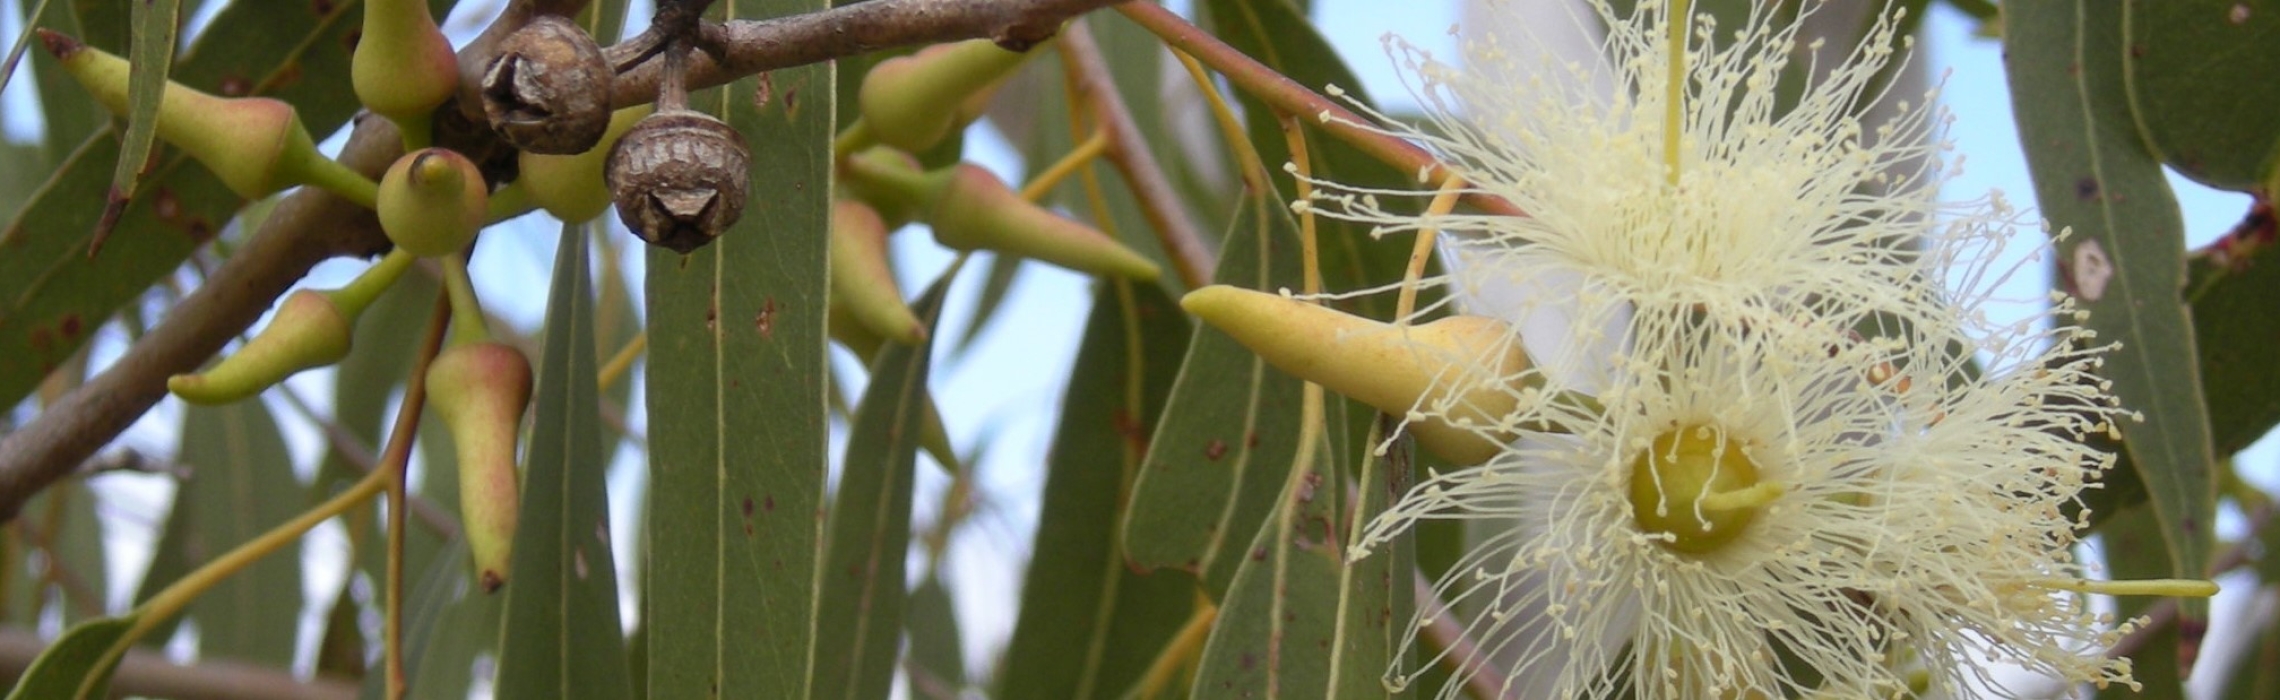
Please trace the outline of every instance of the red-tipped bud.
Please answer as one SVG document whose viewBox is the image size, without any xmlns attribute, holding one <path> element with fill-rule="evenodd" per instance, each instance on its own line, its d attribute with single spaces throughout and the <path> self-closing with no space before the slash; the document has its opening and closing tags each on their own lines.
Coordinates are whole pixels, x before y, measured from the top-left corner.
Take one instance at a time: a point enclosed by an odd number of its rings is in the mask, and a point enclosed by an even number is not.
<svg viewBox="0 0 2280 700">
<path fill-rule="evenodd" d="M 974 95 L 985 93 L 1020 66 L 1027 55 L 1006 50 L 985 39 L 931 46 L 917 53 L 882 61 L 867 74 L 858 92 L 859 107 L 868 128 L 880 142 L 913 152 L 925 151 L 936 144 L 965 119 L 963 107 Z"/>
<path fill-rule="evenodd" d="M 163 91 L 155 123 L 157 138 L 182 150 L 216 174 L 234 193 L 253 200 L 294 185 L 314 184 L 363 202 L 369 199 L 370 181 L 319 153 L 291 105 L 269 98 L 221 98 L 169 81 Z M 37 31 L 46 50 L 107 109 L 124 116 L 128 111 L 129 63 L 124 59 L 93 48 L 62 34 L 43 29 Z"/>
<path fill-rule="evenodd" d="M 959 165 L 928 218 L 937 240 L 945 246 L 960 250 L 988 249 L 1031 258 L 1090 274 L 1114 276 L 1137 280 L 1153 280 L 1161 273 L 1155 264 L 1093 228 L 1044 209 L 1022 198 L 987 170 L 968 164 Z"/>
<path fill-rule="evenodd" d="M 438 356 L 428 370 L 426 385 L 429 404 L 451 435 L 456 448 L 460 483 L 463 533 L 471 549 L 479 583 L 486 592 L 494 591 L 507 581 L 512 542 L 519 510 L 519 477 L 516 460 L 518 430 L 532 390 L 532 371 L 523 354 L 507 344 L 485 341 L 453 346 Z"/>
<path fill-rule="evenodd" d="M 846 200 L 836 201 L 830 228 L 831 304 L 845 310 L 850 318 L 884 339 L 907 344 L 919 342 L 925 334 L 923 325 L 905 302 L 887 259 L 886 228 L 879 216 L 863 203 Z"/>
<path fill-rule="evenodd" d="M 645 104 L 616 111 L 600 143 L 586 152 L 574 155 L 548 155 L 525 150 L 518 153 L 520 175 L 518 180 L 534 204 L 565 222 L 584 222 L 601 215 L 611 205 L 611 195 L 605 178 L 604 169 L 614 144 L 628 131 L 651 112 L 653 106 Z"/>
<path fill-rule="evenodd" d="M 360 102 L 375 113 L 422 133 L 430 112 L 455 94 L 460 80 L 456 57 L 448 40 L 439 30 L 425 0 L 367 0 L 362 30 L 351 63 L 352 87 Z"/>
<path fill-rule="evenodd" d="M 293 292 L 285 298 L 269 325 L 239 350 L 203 373 L 174 375 L 166 383 L 171 392 L 189 402 L 204 405 L 224 404 L 250 397 L 300 371 L 339 362 L 350 350 L 355 313 L 340 308 L 327 293 L 304 289 Z"/>
<path fill-rule="evenodd" d="M 487 186 L 476 164 L 458 153 L 444 148 L 429 148 L 403 155 L 389 168 L 380 185 L 377 211 L 383 230 L 396 245 L 420 257 L 439 256 L 459 251 L 468 244 L 485 223 L 489 197 Z"/>
</svg>

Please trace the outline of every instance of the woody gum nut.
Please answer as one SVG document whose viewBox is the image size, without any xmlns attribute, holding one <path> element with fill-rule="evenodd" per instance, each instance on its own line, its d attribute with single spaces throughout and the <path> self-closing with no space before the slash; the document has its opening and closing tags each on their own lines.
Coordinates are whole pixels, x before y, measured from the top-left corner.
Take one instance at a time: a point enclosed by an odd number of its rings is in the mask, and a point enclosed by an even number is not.
<svg viewBox="0 0 2280 700">
<path fill-rule="evenodd" d="M 573 155 L 549 155 L 525 150 L 519 153 L 519 181 L 532 203 L 565 222 L 585 222 L 600 216 L 612 203 L 604 172 L 612 147 L 627 132 L 652 111 L 652 106 L 645 104 L 619 110 L 613 114 L 608 128 L 599 144 L 585 152 Z"/>
<path fill-rule="evenodd" d="M 1006 50 L 987 40 L 974 40 L 928 47 L 918 53 L 882 61 L 866 75 L 858 93 L 858 105 L 867 126 L 880 142 L 912 152 L 925 151 L 940 142 L 961 119 L 963 105 L 971 95 L 985 91 L 1020 66 L 1027 54 Z"/>
<path fill-rule="evenodd" d="M 605 174 L 622 222 L 646 242 L 686 254 L 711 242 L 738 220 L 746 201 L 749 172 L 749 152 L 741 135 L 724 122 L 705 114 L 684 110 L 668 110 L 643 119 L 613 147 Z"/>
<path fill-rule="evenodd" d="M 235 194 L 250 199 L 259 198 L 309 180 L 312 170 L 321 168 L 346 169 L 318 153 L 291 105 L 269 98 L 222 98 L 169 81 L 163 91 L 155 128 L 158 139 L 179 148 L 214 172 Z M 122 116 L 128 112 L 129 63 L 124 59 L 87 46 L 68 36 L 45 29 L 38 30 L 44 48 L 107 109 Z"/>
<path fill-rule="evenodd" d="M 831 304 L 843 308 L 852 319 L 883 339 L 905 344 L 916 343 L 924 338 L 924 326 L 906 304 L 887 260 L 886 229 L 882 220 L 870 207 L 856 201 L 840 200 L 835 203 L 830 229 L 831 240 L 829 249 Z"/>
<path fill-rule="evenodd" d="M 540 15 L 508 36 L 499 47 L 499 53 L 484 72 L 481 84 L 482 106 L 492 128 L 519 149 L 543 154 L 568 155 L 589 151 L 599 143 L 612 120 L 609 99 L 615 74 L 590 35 L 572 21 L 553 15 Z"/>
<path fill-rule="evenodd" d="M 463 250 L 484 224 L 489 197 L 486 184 L 475 164 L 457 152 L 441 148 L 429 148 L 402 155 L 386 173 L 380 185 L 377 214 L 384 231 L 396 245 L 422 258 L 439 256 Z"/>
<path fill-rule="evenodd" d="M 1417 326 L 1400 327 L 1273 294 L 1215 284 L 1190 293 L 1181 300 L 1183 308 L 1238 341 L 1278 369 L 1399 417 L 1421 407 L 1439 407 L 1477 425 L 1475 429 L 1460 428 L 1436 416 L 1412 421 L 1409 426 L 1419 445 L 1459 466 L 1480 464 L 1494 457 L 1513 436 L 1492 440 L 1479 434 L 1516 410 L 1519 399 L 1504 383 L 1528 369 L 1529 363 L 1512 329 L 1501 321 L 1475 316 L 1456 316 Z M 1459 387 L 1467 390 L 1461 395 L 1451 395 Z"/>
<path fill-rule="evenodd" d="M 448 40 L 439 30 L 425 0 L 367 0 L 362 28 L 351 63 L 352 86 L 359 101 L 370 110 L 400 124 L 423 119 L 456 92 L 460 80 L 456 57 Z"/>
<path fill-rule="evenodd" d="M 270 324 L 239 350 L 203 373 L 173 375 L 166 384 L 170 392 L 189 402 L 204 405 L 226 404 L 250 397 L 300 371 L 336 363 L 349 354 L 354 319 L 344 313 L 325 293 L 304 289 L 286 296 Z"/>
<path fill-rule="evenodd" d="M 957 250 L 988 249 L 1032 258 L 1089 274 L 1113 276 L 1142 281 L 1153 280 L 1161 273 L 1157 265 L 1091 227 L 1046 210 L 1026 201 L 987 171 L 972 165 L 959 165 L 928 220 L 939 243 Z"/>
<path fill-rule="evenodd" d="M 531 393 L 532 375 L 527 359 L 515 348 L 498 342 L 477 342 L 452 347 L 436 358 L 425 377 L 430 406 L 452 437 L 457 450 L 463 531 L 473 556 L 479 581 L 486 593 L 495 591 L 508 580 L 511 549 L 519 508 L 519 478 L 516 461 L 517 433 Z"/>
</svg>

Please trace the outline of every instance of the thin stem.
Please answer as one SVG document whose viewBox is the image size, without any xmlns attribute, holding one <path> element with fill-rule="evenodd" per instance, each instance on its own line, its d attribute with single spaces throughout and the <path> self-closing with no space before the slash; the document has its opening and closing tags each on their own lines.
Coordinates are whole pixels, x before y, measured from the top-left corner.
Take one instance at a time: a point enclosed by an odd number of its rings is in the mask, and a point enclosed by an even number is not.
<svg viewBox="0 0 2280 700">
<path fill-rule="evenodd" d="M 1035 177 L 1021 189 L 1020 196 L 1031 202 L 1039 202 L 1068 177 L 1087 165 L 1107 150 L 1109 144 L 1108 131 L 1096 123 L 1092 135 Z"/>
<path fill-rule="evenodd" d="M 1105 128 L 1112 141 L 1104 157 L 1115 167 L 1134 197 L 1141 214 L 1153 230 L 1173 268 L 1187 287 L 1195 288 L 1209 283 L 1215 264 L 1214 255 L 1205 244 L 1157 161 L 1115 87 L 1106 63 L 1083 22 L 1071 22 L 1056 45 L 1076 79 L 1071 101 L 1082 99 L 1090 104 L 1093 117 Z"/>
<path fill-rule="evenodd" d="M 1127 2 L 1116 6 L 1117 11 L 1157 36 L 1175 50 L 1188 54 L 1227 77 L 1232 84 L 1257 98 L 1279 113 L 1302 116 L 1316 123 L 1332 137 L 1400 170 L 1429 178 L 1442 168 L 1433 156 L 1416 145 L 1366 126 L 1367 121 L 1347 108 L 1304 87 L 1228 45 L 1157 4 L 1145 2 Z M 1482 211 L 1497 215 L 1526 216 L 1525 212 L 1504 199 L 1476 191 L 1467 194 L 1465 200 Z"/>
<path fill-rule="evenodd" d="M 1444 650 L 1442 660 L 1452 673 L 1465 679 L 1466 691 L 1477 700 L 1494 700 L 1504 695 L 1496 684 L 1509 675 L 1479 649 L 1466 635 L 1451 613 L 1439 599 L 1432 584 L 1421 571 L 1412 571 L 1413 585 L 1421 619 L 1427 621 L 1421 632 L 1428 641 Z"/>
<path fill-rule="evenodd" d="M 407 505 L 408 462 L 426 397 L 425 379 L 430 365 L 442 347 L 446 329 L 451 326 L 451 305 L 447 295 L 439 295 L 405 388 L 403 397 L 378 469 L 373 473 L 384 478 L 387 486 L 388 522 L 386 579 L 384 586 L 383 652 L 386 700 L 398 700 L 405 695 L 408 685 L 403 663 L 403 620 L 404 543 L 407 526 Z"/>
<path fill-rule="evenodd" d="M 1295 184 L 1295 199 L 1299 202 L 1312 202 L 1313 194 L 1310 153 L 1303 131 L 1293 117 L 1283 116 L 1279 121 L 1290 154 Z M 1302 207 L 1300 211 L 1301 252 L 1303 271 L 1303 292 L 1308 296 L 1319 294 L 1322 290 L 1317 221 L 1312 207 Z"/>
<path fill-rule="evenodd" d="M 1234 113 L 1200 63 L 1190 55 L 1171 49 L 1172 54 L 1187 71 L 1192 81 L 1203 96 L 1216 125 L 1238 160 L 1240 176 L 1251 193 L 1269 192 L 1266 168 L 1261 157 Z"/>
<path fill-rule="evenodd" d="M 1143 700 L 1151 700 L 1161 695 L 1171 684 L 1178 670 L 1194 662 L 1201 652 L 1217 617 L 1217 608 L 1207 600 L 1199 600 L 1192 616 L 1167 644 L 1147 669 L 1137 687 L 1137 697 Z"/>
<path fill-rule="evenodd" d="M 1404 273 L 1404 278 L 1398 292 L 1394 317 L 1395 324 L 1407 324 L 1413 314 L 1421 278 L 1436 246 L 1438 227 L 1424 226 L 1419 228 Z M 1440 189 L 1428 205 L 1420 220 L 1427 221 L 1450 213 L 1465 184 L 1461 178 L 1452 175 L 1444 179 Z"/>
<path fill-rule="evenodd" d="M 645 332 L 635 334 L 624 346 L 620 348 L 600 370 L 598 374 L 598 384 L 600 390 L 606 391 L 618 380 L 624 376 L 635 361 L 645 352 L 648 342 L 647 336 Z"/>
<path fill-rule="evenodd" d="M 373 473 L 340 494 L 194 570 L 156 594 L 128 614 L 134 621 L 122 636 L 107 649 L 94 668 L 109 669 L 145 635 L 179 613 L 207 590 L 289 544 L 317 525 L 350 509 L 382 491 L 388 483 L 383 474 Z M 108 677 L 102 674 L 90 674 L 77 693 L 78 698 L 92 696 L 92 684 Z"/>
<path fill-rule="evenodd" d="M 443 281 L 452 316 L 451 338 L 453 346 L 489 340 L 489 334 L 486 321 L 470 278 L 465 253 L 454 253 L 443 258 Z"/>
</svg>

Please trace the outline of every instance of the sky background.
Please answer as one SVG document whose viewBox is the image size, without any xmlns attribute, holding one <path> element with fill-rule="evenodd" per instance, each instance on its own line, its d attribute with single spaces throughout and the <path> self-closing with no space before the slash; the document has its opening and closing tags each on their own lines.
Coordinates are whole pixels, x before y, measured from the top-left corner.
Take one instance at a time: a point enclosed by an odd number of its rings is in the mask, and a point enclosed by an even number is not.
<svg viewBox="0 0 2280 700">
<path fill-rule="evenodd" d="M 958 597 L 971 665 L 982 669 L 1010 633 L 1026 551 L 1036 521 L 1043 460 L 1090 299 L 1090 280 L 1055 268 L 1031 265 L 992 325 L 971 350 L 951 358 L 943 342 L 933 388 L 958 449 L 965 452 L 986 439 L 991 448 L 979 468 L 983 508 L 955 541 L 946 573 Z M 1945 183 L 1944 199 L 1965 201 L 2001 189 L 2020 207 L 2032 206 L 2032 189 L 2012 121 L 1997 42 L 1973 36 L 1976 22 L 1942 6 L 1929 16 L 1920 39 L 1929 50 L 1921 56 L 1936 80 L 1944 80 L 1944 104 L 1956 119 L 1948 135 L 1966 158 L 1963 175 Z M 1381 46 L 1381 36 L 1393 32 L 1443 58 L 1459 55 L 1448 32 L 1460 15 L 1456 1 L 1402 2 L 1394 12 L 1381 0 L 1315 0 L 1319 25 L 1369 91 L 1392 113 L 1416 108 Z M 552 264 L 555 226 L 539 215 L 498 230 L 479 251 L 474 271 L 488 307 L 524 330 L 535 329 L 543 312 L 543 290 Z M 124 602 L 148 557 L 150 530 L 163 515 L 172 488 L 159 479 L 127 476 L 97 480 L 105 494 L 114 604 Z M 2244 195 L 2215 192 L 2176 178 L 2190 246 L 2204 245 L 2236 222 L 2249 202 Z M 952 258 L 921 234 L 894 238 L 905 291 L 922 289 Z M 304 558 L 314 566 L 308 584 L 312 601 L 329 601 L 345 539 L 329 525 L 310 538 Z M 637 451 L 626 445 L 611 472 L 615 533 L 631 538 L 640 479 Z M 180 418 L 179 405 L 170 400 L 131 429 L 121 443 L 153 455 L 172 455 Z M 0 103 L 0 126 L 12 140 L 35 139 L 40 127 L 28 80 L 16 80 Z M 970 157 L 1013 181 L 1019 182 L 1023 164 L 993 131 L 981 126 L 969 135 Z M 2269 439 L 2238 457 L 2244 474 L 2269 489 L 2280 486 L 2280 451 Z M 961 276 L 942 325 L 945 339 L 964 327 L 981 279 L 978 266 Z M 921 467 L 916 523 L 928 523 L 945 480 L 939 470 Z M 357 261 L 333 261 L 319 268 L 306 284 L 337 287 L 365 266 Z M 320 446 L 313 431 L 287 429 L 302 474 L 312 471 Z M 329 400 L 330 372 L 309 372 L 293 379 L 291 387 L 322 405 Z M 2045 265 L 2026 266 L 2011 298 L 2039 298 L 2049 276 Z M 462 42 L 488 13 L 471 7 L 444 24 Z M 19 0 L 0 0 L 0 32 L 12 37 L 18 30 Z M 115 329 L 96 347 L 97 362 L 116 356 L 123 342 Z M 305 616 L 304 635 L 312 635 L 321 612 L 313 603 Z M 636 404 L 629 415 L 634 432 L 646 432 L 645 416 Z M 2040 232 L 2023 228 L 2017 234 L 2038 241 Z M 2012 255 L 2028 254 L 2033 245 L 2015 245 Z M 855 369 L 852 358 L 841 353 L 842 368 Z M 2217 636 L 2231 615 L 2219 614 Z M 620 567 L 631 567 L 634 558 L 620 556 Z M 2228 515 L 2225 526 L 2237 528 L 2238 518 Z"/>
</svg>

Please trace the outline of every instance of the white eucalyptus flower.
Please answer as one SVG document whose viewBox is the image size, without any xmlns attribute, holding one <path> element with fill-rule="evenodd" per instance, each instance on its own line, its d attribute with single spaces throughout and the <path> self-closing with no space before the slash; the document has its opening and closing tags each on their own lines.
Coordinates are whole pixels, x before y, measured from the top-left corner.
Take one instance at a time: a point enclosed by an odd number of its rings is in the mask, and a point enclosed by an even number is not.
<svg viewBox="0 0 2280 700">
<path fill-rule="evenodd" d="M 1425 519 L 1477 519 L 1496 529 L 1436 585 L 1487 657 L 1508 663 L 1497 683 L 1508 697 L 1661 699 L 1904 696 L 1925 676 L 1949 688 L 1989 680 L 1986 657 L 2073 682 L 2131 683 L 2127 662 L 2102 655 L 2120 629 L 2089 610 L 2068 507 L 2114 458 L 2086 444 L 2124 414 L 2093 373 L 2102 352 L 2063 298 L 2044 316 L 1990 328 L 1982 312 L 2007 270 L 1988 267 L 2015 220 L 1999 198 L 1953 208 L 1935 202 L 1939 126 L 1919 104 L 1874 127 L 1858 119 L 1896 45 L 1890 21 L 1877 22 L 1860 48 L 1817 59 L 1831 47 L 1798 40 L 1796 25 L 1764 9 L 1731 33 L 1703 19 L 1673 33 L 1667 9 L 1650 2 L 1626 17 L 1593 0 L 1607 30 L 1602 67 L 1567 66 L 1568 79 L 1495 80 L 1541 72 L 1480 67 L 1536 58 L 1490 41 L 1468 45 L 1469 73 L 1403 48 L 1428 110 L 1428 128 L 1384 127 L 1436 151 L 1446 170 L 1419 173 L 1426 186 L 1445 175 L 1518 206 L 1528 217 L 1405 213 L 1378 200 L 1427 193 L 1360 190 L 1324 181 L 1314 211 L 1395 231 L 1436 229 L 1453 238 L 1454 271 L 1440 282 L 1473 312 L 1519 320 L 1544 309 L 1495 309 L 1480 299 L 1547 279 L 1562 280 L 1557 342 L 1528 337 L 1529 377 L 1451 371 L 1433 397 L 1508 392 L 1516 409 L 1480 421 L 1477 407 L 1421 403 L 1409 413 L 1470 429 L 1507 447 L 1483 464 L 1432 476 L 1374 521 L 1353 552 L 1361 557 Z M 1827 61 L 1792 107 L 1778 109 L 1775 87 L 1793 55 Z M 1430 659 L 1389 671 L 1388 685 L 1405 686 Z"/>
</svg>

